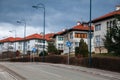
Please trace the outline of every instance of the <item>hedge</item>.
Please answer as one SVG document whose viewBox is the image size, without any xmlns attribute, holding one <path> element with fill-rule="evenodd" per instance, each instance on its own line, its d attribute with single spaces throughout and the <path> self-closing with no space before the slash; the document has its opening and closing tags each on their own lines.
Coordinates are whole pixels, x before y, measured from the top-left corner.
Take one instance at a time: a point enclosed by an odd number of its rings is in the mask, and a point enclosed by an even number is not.
<svg viewBox="0 0 120 80">
<path fill-rule="evenodd" d="M 104 57 L 92 57 L 92 67 L 95 68 L 107 70 L 113 71 L 120 72 L 120 58 L 116 58 Z M 44 62 L 52 63 L 67 64 L 67 60 L 68 60 L 67 56 L 63 56 L 56 55 L 52 56 L 45 56 L 44 58 Z M 89 67 L 89 58 L 82 58 L 70 57 L 70 65 L 74 65 L 81 66 Z M 15 62 L 29 62 L 34 60 L 36 62 L 42 62 L 43 61 L 43 57 L 35 57 L 34 59 L 29 57 L 26 57 L 22 58 L 18 58 L 10 59 L 10 61 Z"/>
</svg>

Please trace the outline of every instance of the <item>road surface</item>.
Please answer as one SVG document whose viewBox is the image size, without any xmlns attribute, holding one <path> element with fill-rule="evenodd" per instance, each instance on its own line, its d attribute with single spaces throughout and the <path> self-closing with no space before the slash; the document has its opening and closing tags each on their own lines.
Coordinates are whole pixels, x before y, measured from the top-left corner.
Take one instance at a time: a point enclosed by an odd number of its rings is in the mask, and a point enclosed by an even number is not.
<svg viewBox="0 0 120 80">
<path fill-rule="evenodd" d="M 86 72 L 73 69 L 61 67 L 55 66 L 51 64 L 47 63 L 11 63 L 5 62 L 7 63 L 0 63 L 2 65 L 8 68 L 12 71 L 18 75 L 22 76 L 24 79 L 25 80 L 114 80 L 107 77 L 95 74 L 88 73 Z M 0 76 L 1 78 L 1 75 L 4 73 L 0 73 Z M 10 72 L 8 72 L 13 75 L 11 71 L 11 73 Z M 6 79 L 2 79 L 0 78 L 1 79 L 0 80 L 4 80 Z M 8 79 L 11 80 L 13 79 Z"/>
</svg>

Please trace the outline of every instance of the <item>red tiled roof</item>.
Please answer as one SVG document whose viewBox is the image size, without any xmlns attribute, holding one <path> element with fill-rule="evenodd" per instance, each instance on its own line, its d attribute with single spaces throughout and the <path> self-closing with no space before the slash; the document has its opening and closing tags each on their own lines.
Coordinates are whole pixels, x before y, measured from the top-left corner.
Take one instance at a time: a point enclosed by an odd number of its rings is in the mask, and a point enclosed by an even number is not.
<svg viewBox="0 0 120 80">
<path fill-rule="evenodd" d="M 56 34 L 52 33 L 49 33 L 45 35 L 45 39 L 48 41 L 52 40 L 50 39 Z"/>
<path fill-rule="evenodd" d="M 65 32 L 65 30 L 63 31 L 62 31 L 55 33 L 59 35 Z"/>
<path fill-rule="evenodd" d="M 13 39 L 15 40 L 13 41 L 19 41 L 23 40 L 23 38 L 17 37 Z"/>
<path fill-rule="evenodd" d="M 34 39 L 42 39 L 43 38 L 42 35 L 38 34 L 34 34 L 30 35 L 24 38 L 27 40 Z"/>
<path fill-rule="evenodd" d="M 55 33 L 53 37 L 57 36 L 55 35 L 60 35 L 64 33 L 65 31 L 66 30 Z"/>
<path fill-rule="evenodd" d="M 14 38 L 13 37 L 9 37 L 5 39 L 0 40 L 0 42 L 8 42 L 21 41 L 25 40 L 38 39 L 43 39 L 43 36 L 39 34 L 34 34 L 30 35 L 26 37 L 24 38 L 26 39 L 18 37 Z M 46 34 L 45 37 L 46 40 L 50 41 L 51 39 L 54 35 L 54 33 L 48 33 L 50 34 Z"/>
<path fill-rule="evenodd" d="M 116 10 L 118 11 L 114 11 L 104 15 L 97 18 L 91 21 L 93 22 L 93 23 L 97 21 L 98 21 L 111 17 L 115 15 L 120 15 L 120 10 Z"/>
<path fill-rule="evenodd" d="M 14 38 L 12 37 L 8 37 L 8 38 L 0 40 L 0 42 L 10 42 L 14 41 Z"/>
<path fill-rule="evenodd" d="M 77 25 L 72 28 L 72 29 L 79 30 L 89 30 L 89 26 L 81 24 L 79 25 Z M 94 30 L 94 27 L 92 25 L 92 30 Z"/>
<path fill-rule="evenodd" d="M 57 33 L 52 37 L 56 37 L 54 36 L 58 35 L 66 34 L 68 32 L 77 30 L 78 31 L 88 31 L 90 29 L 89 26 L 82 24 L 78 24 L 80 25 L 73 26 L 72 28 L 62 31 L 61 31 Z M 93 32 L 94 28 L 92 25 L 92 30 Z"/>
<path fill-rule="evenodd" d="M 19 41 L 23 39 L 23 38 L 18 37 L 14 38 L 12 37 L 8 37 L 8 38 L 0 40 L 0 42 L 10 42 Z"/>
</svg>

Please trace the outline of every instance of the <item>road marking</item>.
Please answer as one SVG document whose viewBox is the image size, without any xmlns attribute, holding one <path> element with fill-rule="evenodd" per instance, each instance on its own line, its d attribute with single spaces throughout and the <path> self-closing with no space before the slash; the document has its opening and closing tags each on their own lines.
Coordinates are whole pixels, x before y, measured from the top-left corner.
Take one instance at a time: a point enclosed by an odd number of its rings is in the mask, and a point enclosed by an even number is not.
<svg viewBox="0 0 120 80">
<path fill-rule="evenodd" d="M 40 70 L 41 72 L 46 73 L 50 75 L 52 75 L 60 78 L 63 77 L 54 73 L 49 72 L 42 70 Z"/>
</svg>

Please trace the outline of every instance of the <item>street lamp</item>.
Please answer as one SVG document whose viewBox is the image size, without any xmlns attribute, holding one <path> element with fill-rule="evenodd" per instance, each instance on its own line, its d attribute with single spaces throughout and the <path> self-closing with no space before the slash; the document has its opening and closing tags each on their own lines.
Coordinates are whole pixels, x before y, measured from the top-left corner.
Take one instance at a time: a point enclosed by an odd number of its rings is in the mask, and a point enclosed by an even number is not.
<svg viewBox="0 0 120 80">
<path fill-rule="evenodd" d="M 89 32 L 89 43 L 90 41 L 89 46 L 89 67 L 92 67 L 92 63 L 91 52 L 91 37 L 92 39 L 91 32 L 92 28 L 91 25 L 92 21 L 91 18 L 92 14 L 91 16 L 92 10 L 92 0 L 90 0 L 90 15 L 89 20 L 90 18 L 89 25 L 89 29 L 90 27 Z"/>
<path fill-rule="evenodd" d="M 43 20 L 44 18 L 43 23 L 43 62 L 44 60 L 44 54 L 45 42 L 45 5 L 41 3 L 38 4 L 34 6 L 31 7 L 38 9 L 41 8 L 43 8 L 44 12 L 44 13 Z"/>
<path fill-rule="evenodd" d="M 26 37 L 25 39 L 26 35 L 26 21 L 24 20 L 20 20 L 22 21 L 17 21 L 17 23 L 22 24 L 20 23 L 24 23 L 24 37 L 23 50 L 24 55 L 25 53 L 25 46 L 26 48 L 25 43 Z"/>
<path fill-rule="evenodd" d="M 15 38 L 14 39 L 15 46 L 14 51 L 16 51 L 16 30 L 10 30 L 12 31 L 8 31 L 12 33 L 13 32 L 15 33 L 15 37 L 14 35 Z"/>
</svg>

